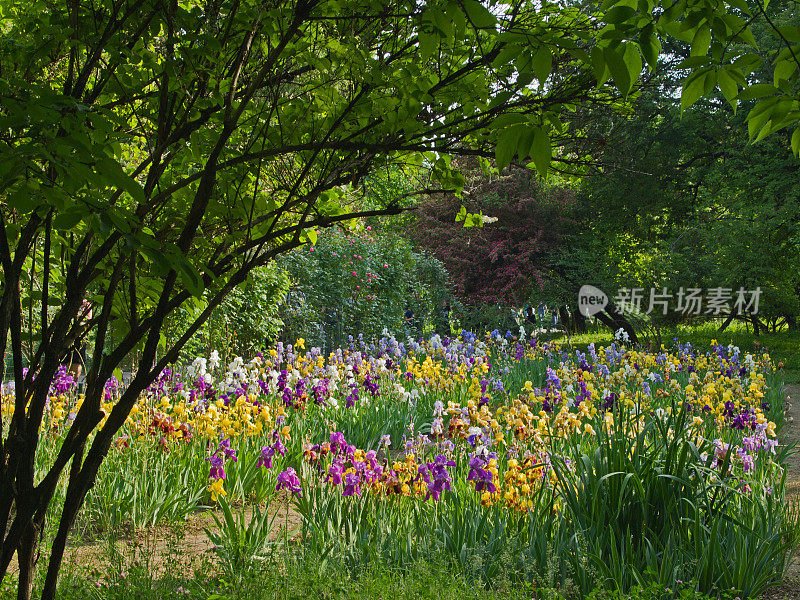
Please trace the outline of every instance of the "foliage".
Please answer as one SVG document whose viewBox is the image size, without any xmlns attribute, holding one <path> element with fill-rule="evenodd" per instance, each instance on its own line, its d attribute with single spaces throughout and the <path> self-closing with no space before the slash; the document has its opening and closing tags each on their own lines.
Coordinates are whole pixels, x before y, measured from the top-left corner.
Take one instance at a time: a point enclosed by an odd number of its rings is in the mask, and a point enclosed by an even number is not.
<svg viewBox="0 0 800 600">
<path fill-rule="evenodd" d="M 282 339 L 291 340 L 301 337 L 328 350 L 344 344 L 348 335 L 361 335 L 368 340 L 378 338 L 386 328 L 401 338 L 411 335 L 421 335 L 424 329 L 439 328 L 438 321 L 442 306 L 449 298 L 448 275 L 441 263 L 426 252 L 415 252 L 409 242 L 398 234 L 367 227 L 358 232 L 332 231 L 321 233 L 315 246 L 288 254 L 281 262 L 294 282 L 284 319 L 287 323 Z M 406 309 L 413 311 L 415 322 L 410 325 L 405 322 Z"/>
<path fill-rule="evenodd" d="M 258 570 L 257 564 L 269 560 L 274 550 L 270 537 L 277 513 L 262 512 L 258 504 L 254 506 L 248 523 L 244 510 L 235 515 L 229 504 L 223 498 L 220 502 L 222 518 L 212 515 L 217 526 L 216 530 L 206 529 L 207 536 L 214 544 L 224 572 L 227 576 L 240 581 L 247 577 L 248 570 Z"/>
<path fill-rule="evenodd" d="M 182 352 L 181 358 L 190 360 L 197 356 L 207 356 L 214 349 L 223 349 L 223 362 L 238 355 L 251 355 L 265 348 L 278 337 L 284 326 L 283 310 L 286 297 L 291 285 L 288 273 L 274 264 L 253 269 L 242 285 L 232 290 L 187 343 Z M 208 297 L 205 293 L 202 299 L 196 300 L 180 310 L 167 322 L 166 337 L 176 337 L 190 325 L 206 305 Z"/>
<path fill-rule="evenodd" d="M 555 254 L 560 250 L 564 234 L 572 225 L 570 214 L 574 209 L 573 193 L 569 189 L 549 187 L 537 181 L 531 171 L 513 167 L 504 175 L 489 175 L 473 170 L 467 197 L 468 210 L 483 213 L 484 227 L 468 229 L 453 221 L 462 200 L 453 196 L 442 199 L 434 198 L 419 207 L 411 235 L 417 244 L 427 249 L 443 261 L 458 293 L 466 301 L 471 303 L 519 306 L 526 304 L 536 292 L 541 292 L 544 280 L 550 273 Z"/>
<path fill-rule="evenodd" d="M 786 151 L 788 136 L 779 134 L 748 145 L 748 123 L 745 112 L 732 110 L 720 93 L 682 109 L 676 94 L 682 82 L 682 65 L 692 59 L 692 46 L 674 40 L 632 106 L 630 114 L 623 117 L 600 109 L 584 115 L 584 126 L 599 167 L 581 182 L 579 193 L 579 227 L 569 235 L 559 266 L 575 283 L 569 291 L 572 297 L 581 283 L 592 283 L 613 296 L 619 287 L 667 288 L 675 293 L 680 287 L 762 289 L 759 317 L 774 322 L 782 318 L 793 327 L 800 307 L 797 212 L 799 199 L 796 174 L 800 161 Z M 767 17 L 755 15 L 751 29 L 760 46 L 768 50 L 773 42 Z M 771 4 L 768 18 L 779 23 L 797 23 L 790 6 Z M 772 82 L 772 71 L 763 66 L 749 75 L 753 82 Z M 673 322 L 693 317 L 674 313 L 666 319 Z M 752 107 L 752 99 L 742 106 Z M 653 317 L 663 322 L 662 314 Z"/>
</svg>

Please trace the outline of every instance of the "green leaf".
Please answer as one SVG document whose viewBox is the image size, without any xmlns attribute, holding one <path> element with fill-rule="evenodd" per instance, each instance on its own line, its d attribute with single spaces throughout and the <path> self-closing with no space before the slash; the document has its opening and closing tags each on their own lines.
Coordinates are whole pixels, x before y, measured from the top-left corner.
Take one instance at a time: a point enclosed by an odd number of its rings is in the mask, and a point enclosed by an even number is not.
<svg viewBox="0 0 800 600">
<path fill-rule="evenodd" d="M 478 213 L 472 213 L 467 215 L 464 222 L 464 227 L 483 227 L 483 218 L 481 212 Z"/>
<path fill-rule="evenodd" d="M 171 270 L 172 266 L 163 252 L 158 248 L 143 245 L 141 249 L 141 254 L 155 266 L 158 273 L 162 275 L 166 275 Z"/>
<path fill-rule="evenodd" d="M 751 52 L 739 56 L 733 61 L 732 66 L 742 71 L 747 75 L 759 67 L 763 62 L 763 58 L 756 53 Z"/>
<path fill-rule="evenodd" d="M 705 83 L 708 73 L 707 69 L 697 72 L 688 78 L 684 83 L 681 96 L 681 112 L 695 103 L 705 93 Z"/>
<path fill-rule="evenodd" d="M 777 93 L 778 89 L 774 86 L 770 84 L 754 84 L 743 89 L 738 95 L 738 100 L 748 100 L 762 98 Z"/>
<path fill-rule="evenodd" d="M 770 99 L 760 101 L 750 112 L 747 117 L 748 129 L 748 133 L 751 140 L 754 140 L 757 136 L 766 126 L 771 117 L 772 113 L 771 109 L 775 103 Z"/>
<path fill-rule="evenodd" d="M 629 71 L 621 52 L 625 52 L 623 47 L 620 52 L 612 48 L 606 48 L 603 52 L 604 58 L 610 72 L 615 85 L 622 95 L 626 97 L 631 87 L 631 80 Z"/>
<path fill-rule="evenodd" d="M 693 38 L 691 45 L 691 56 L 705 56 L 710 48 L 711 42 L 711 30 L 708 24 L 704 24 L 698 28 Z"/>
<path fill-rule="evenodd" d="M 752 32 L 749 27 L 746 27 L 740 31 L 736 37 L 737 38 L 752 46 L 757 48 L 758 45 Z"/>
<path fill-rule="evenodd" d="M 601 48 L 596 46 L 592 48 L 591 55 L 591 60 L 594 77 L 597 81 L 597 85 L 600 86 L 607 80 L 609 74 L 603 52 Z"/>
<path fill-rule="evenodd" d="M 187 289 L 194 297 L 201 297 L 204 290 L 204 285 L 199 271 L 187 260 L 177 260 L 177 270 L 182 282 Z"/>
<path fill-rule="evenodd" d="M 86 214 L 86 210 L 78 206 L 74 206 L 69 209 L 55 215 L 52 222 L 53 228 L 60 230 L 69 230 L 74 228 L 83 220 L 83 216 Z"/>
<path fill-rule="evenodd" d="M 725 98 L 735 110 L 737 106 L 737 101 L 736 97 L 738 93 L 738 87 L 733 77 L 725 70 L 720 70 L 718 73 L 717 83 L 720 90 L 723 94 Z"/>
<path fill-rule="evenodd" d="M 623 55 L 623 59 L 627 67 L 629 76 L 631 83 L 638 81 L 642 70 L 642 58 L 638 46 L 631 43 L 626 45 L 625 50 Z"/>
<path fill-rule="evenodd" d="M 651 69 L 656 69 L 658 59 L 661 49 L 661 43 L 657 36 L 653 35 L 653 29 L 652 25 L 647 25 L 642 31 L 640 35 L 639 44 L 641 52 Z"/>
<path fill-rule="evenodd" d="M 115 206 L 113 206 L 106 210 L 104 214 L 110 221 L 113 225 L 114 228 L 123 233 L 129 233 L 131 230 L 131 222 L 133 219 L 131 215 L 127 214 L 127 212 Z"/>
<path fill-rule="evenodd" d="M 800 43 L 800 27 L 788 26 L 781 26 L 777 29 L 783 37 L 788 41 L 794 43 Z"/>
<path fill-rule="evenodd" d="M 137 181 L 128 175 L 117 161 L 109 157 L 103 159 L 98 161 L 97 166 L 98 173 L 109 182 L 112 186 L 129 193 L 136 202 L 144 202 L 144 191 Z"/>
<path fill-rule="evenodd" d="M 613 24 L 618 24 L 627 20 L 631 17 L 636 14 L 636 9 L 629 6 L 621 5 L 617 5 L 610 9 L 605 15 L 604 21 Z"/>
<path fill-rule="evenodd" d="M 430 58 L 435 52 L 439 42 L 438 36 L 428 33 L 419 32 L 419 47 L 422 58 Z"/>
<path fill-rule="evenodd" d="M 496 26 L 496 17 L 481 3 L 475 0 L 463 0 L 463 7 L 467 17 L 476 28 L 488 28 Z"/>
<path fill-rule="evenodd" d="M 524 126 L 517 125 L 505 129 L 499 134 L 499 138 L 495 150 L 495 159 L 498 169 L 501 170 L 507 166 L 510 162 L 517 150 L 521 134 Z"/>
<path fill-rule="evenodd" d="M 737 8 L 747 15 L 751 15 L 752 14 L 749 6 L 745 0 L 727 0 L 727 3 L 736 8 Z"/>
<path fill-rule="evenodd" d="M 707 65 L 711 62 L 710 58 L 706 56 L 697 56 L 693 57 L 690 57 L 680 62 L 677 68 L 682 69 L 693 69 Z"/>
<path fill-rule="evenodd" d="M 792 151 L 796 156 L 800 157 L 800 126 L 798 126 L 793 133 L 791 140 L 791 147 Z"/>
<path fill-rule="evenodd" d="M 6 200 L 9 206 L 24 214 L 33 211 L 39 204 L 34 194 L 35 192 L 30 185 L 22 185 L 15 188 L 11 193 L 6 195 Z"/>
<path fill-rule="evenodd" d="M 776 63 L 774 70 L 774 85 L 778 87 L 781 81 L 788 81 L 794 73 L 797 67 L 797 63 L 792 60 L 783 60 Z"/>
<path fill-rule="evenodd" d="M 549 46 L 544 45 L 539 48 L 534 57 L 532 63 L 533 70 L 536 77 L 540 84 L 543 84 L 550 74 L 552 69 L 552 54 Z"/>
<path fill-rule="evenodd" d="M 552 152 L 551 141 L 547 132 L 544 128 L 538 127 L 535 132 L 533 143 L 531 147 L 530 154 L 534 164 L 541 177 L 546 177 L 551 160 Z"/>
</svg>

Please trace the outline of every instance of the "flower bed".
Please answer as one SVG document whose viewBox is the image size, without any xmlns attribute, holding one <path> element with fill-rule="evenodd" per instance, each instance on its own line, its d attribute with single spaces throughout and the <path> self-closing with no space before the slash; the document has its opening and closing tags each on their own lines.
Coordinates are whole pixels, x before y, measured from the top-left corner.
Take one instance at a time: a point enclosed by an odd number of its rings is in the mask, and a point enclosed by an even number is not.
<svg viewBox="0 0 800 600">
<path fill-rule="evenodd" d="M 166 371 L 138 402 L 106 462 L 84 510 L 86 520 L 105 528 L 127 522 L 140 526 L 182 519 L 202 505 L 270 502 L 281 489 L 290 494 L 303 523 L 296 537 L 305 556 L 340 560 L 351 566 L 377 560 L 399 567 L 442 553 L 483 581 L 502 576 L 554 586 L 572 586 L 584 593 L 600 585 L 623 589 L 654 581 L 674 589 L 689 585 L 705 592 L 732 588 L 745 595 L 758 593 L 782 572 L 793 537 L 784 501 L 784 448 L 777 446 L 776 431 L 783 419 L 781 381 L 767 353 L 749 354 L 715 344 L 706 353 L 680 343 L 669 351 L 647 352 L 613 344 L 583 352 L 495 331 L 481 338 L 466 333 L 460 338 L 401 344 L 389 336 L 370 346 L 358 339 L 325 358 L 318 349 L 279 345 L 247 362 L 237 357 L 224 369 L 216 352 L 208 359 L 198 358 L 184 370 Z M 55 452 L 82 400 L 64 371 L 55 381 L 44 427 L 47 453 Z M 105 411 L 109 411 L 121 387 L 115 379 L 107 387 Z M 11 411 L 11 396 L 4 396 L 3 413 Z"/>
</svg>

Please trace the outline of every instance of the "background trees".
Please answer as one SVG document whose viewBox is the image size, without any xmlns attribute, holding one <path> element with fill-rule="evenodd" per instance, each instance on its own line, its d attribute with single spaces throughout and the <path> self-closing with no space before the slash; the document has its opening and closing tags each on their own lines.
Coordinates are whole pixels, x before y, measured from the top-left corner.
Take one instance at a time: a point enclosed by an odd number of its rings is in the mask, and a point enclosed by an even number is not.
<svg viewBox="0 0 800 600">
<path fill-rule="evenodd" d="M 421 336 L 424 326 L 433 329 L 442 305 L 449 297 L 448 274 L 441 262 L 424 252 L 416 252 L 408 241 L 396 233 L 368 225 L 360 231 L 344 232 L 332 230 L 321 234 L 314 248 L 289 254 L 280 262 L 295 283 L 287 311 L 287 325 L 282 335 L 288 341 L 302 337 L 328 351 L 346 344 L 348 336 L 362 335 L 367 339 L 378 337 L 387 329 L 402 340 L 408 335 Z M 406 309 L 414 314 L 414 323 L 408 327 L 405 322 Z"/>
<path fill-rule="evenodd" d="M 443 238 L 438 253 L 453 273 L 459 295 L 474 305 L 493 303 L 519 305 L 544 302 L 573 307 L 581 284 L 590 283 L 614 295 L 619 288 L 727 287 L 763 290 L 758 318 L 753 319 L 753 326 L 795 326 L 800 288 L 797 263 L 798 159 L 788 151 L 793 134 L 791 127 L 765 138 L 752 121 L 768 103 L 797 90 L 797 77 L 775 88 L 775 56 L 786 55 L 787 45 L 777 34 L 793 39 L 798 16 L 792 4 L 771 4 L 766 12 L 754 8 L 749 21 L 758 51 L 741 60 L 754 87 L 743 91 L 738 99 L 724 91 L 708 89 L 708 97 L 688 102 L 685 93 L 687 68 L 722 61 L 722 55 L 683 36 L 665 40 L 655 69 L 647 74 L 623 111 L 608 107 L 579 108 L 569 121 L 570 145 L 591 158 L 580 181 L 553 176 L 546 182 L 508 172 L 501 175 L 474 167 L 469 196 L 424 204 L 414 234 L 419 243 Z M 462 203 L 471 213 L 496 216 L 501 219 L 480 229 L 462 229 L 453 220 Z M 553 211 L 551 195 L 565 194 L 575 200 Z M 672 313 L 667 317 L 652 315 L 656 323 L 697 317 Z M 518 212 L 520 196 L 531 198 L 526 213 Z M 726 78 L 723 66 L 709 78 Z M 733 41 L 730 46 L 746 52 L 744 44 Z M 770 100 L 758 99 L 768 91 Z"/>
<path fill-rule="evenodd" d="M 550 187 L 540 181 L 532 170 L 517 167 L 509 169 L 503 174 L 481 170 L 474 162 L 468 176 L 467 193 L 463 199 L 453 196 L 432 199 L 421 204 L 416 212 L 417 218 L 412 230 L 415 241 L 428 249 L 444 262 L 458 294 L 467 302 L 519 306 L 528 302 L 534 290 L 540 291 L 551 270 L 556 249 L 563 244 L 563 234 L 574 225 L 570 217 L 575 208 L 573 191 L 564 187 Z M 484 216 L 485 226 L 468 228 L 454 219 L 463 203 L 470 211 Z"/>
</svg>

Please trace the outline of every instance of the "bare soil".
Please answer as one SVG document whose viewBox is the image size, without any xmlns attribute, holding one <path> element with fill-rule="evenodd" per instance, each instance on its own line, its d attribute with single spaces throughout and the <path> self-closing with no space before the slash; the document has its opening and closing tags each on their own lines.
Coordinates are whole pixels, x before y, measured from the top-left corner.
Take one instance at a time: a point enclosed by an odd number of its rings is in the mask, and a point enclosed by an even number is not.
<svg viewBox="0 0 800 600">
<path fill-rule="evenodd" d="M 214 547 L 204 529 L 214 530 L 217 526 L 213 514 L 221 520 L 224 516 L 219 509 L 199 511 L 183 524 L 158 526 L 144 530 L 107 532 L 105 540 L 82 541 L 78 539 L 72 540 L 65 551 L 64 566 L 86 571 L 98 575 L 109 572 L 109 565 L 123 573 L 137 565 L 147 565 L 154 578 L 160 577 L 168 570 L 173 574 L 179 573 L 190 576 L 199 568 L 209 568 Z M 289 539 L 295 538 L 300 530 L 302 518 L 293 507 L 287 493 L 281 491 L 266 509 L 270 516 L 275 515 L 270 539 L 274 540 L 281 536 L 287 535 Z M 250 508 L 245 508 L 245 520 L 248 525 L 254 511 Z M 9 571 L 17 572 L 16 560 L 12 560 Z"/>
<path fill-rule="evenodd" d="M 73 546 L 67 550 L 65 560 L 77 566 L 84 565 L 107 565 L 112 561 L 124 568 L 146 561 L 155 577 L 160 576 L 168 569 L 173 575 L 177 571 L 190 575 L 199 567 L 207 567 L 210 561 L 206 560 L 215 549 L 204 529 L 214 530 L 217 526 L 212 515 L 223 518 L 222 512 L 218 509 L 199 512 L 180 527 L 155 527 L 111 541 Z M 281 536 L 295 537 L 299 533 L 302 518 L 293 507 L 288 494 L 281 492 L 266 509 L 271 516 L 275 515 L 270 539 L 274 540 Z M 249 524 L 254 511 L 250 508 L 245 508 L 245 523 Z"/>
<path fill-rule="evenodd" d="M 786 396 L 786 421 L 780 437 L 781 444 L 796 444 L 800 448 L 800 385 L 785 385 L 784 389 Z M 783 583 L 767 591 L 764 595 L 764 600 L 800 600 L 800 557 L 795 556 L 790 564 Z M 789 456 L 787 464 L 787 501 L 793 503 L 800 502 L 800 453 L 794 452 Z"/>
</svg>

